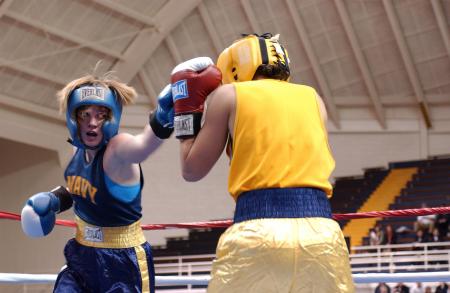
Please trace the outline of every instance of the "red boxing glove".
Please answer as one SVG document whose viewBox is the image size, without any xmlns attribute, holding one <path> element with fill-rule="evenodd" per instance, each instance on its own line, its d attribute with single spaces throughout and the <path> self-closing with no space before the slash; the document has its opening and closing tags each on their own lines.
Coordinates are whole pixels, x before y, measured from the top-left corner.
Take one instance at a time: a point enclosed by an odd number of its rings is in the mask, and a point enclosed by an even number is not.
<svg viewBox="0 0 450 293">
<path fill-rule="evenodd" d="M 221 84 L 222 76 L 220 70 L 217 68 L 209 57 L 199 57 L 187 61 L 180 64 L 173 69 L 171 78 L 172 86 L 172 93 L 174 104 L 175 117 L 174 122 L 175 134 L 177 138 L 189 138 L 197 135 L 201 128 L 201 120 L 204 109 L 204 103 L 208 95 Z"/>
</svg>

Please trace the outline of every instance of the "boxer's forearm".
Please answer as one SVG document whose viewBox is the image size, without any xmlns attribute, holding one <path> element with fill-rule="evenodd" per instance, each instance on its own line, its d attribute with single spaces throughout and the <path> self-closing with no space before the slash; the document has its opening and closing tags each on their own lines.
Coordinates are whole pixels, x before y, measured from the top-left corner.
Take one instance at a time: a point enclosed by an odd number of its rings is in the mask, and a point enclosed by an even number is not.
<svg viewBox="0 0 450 293">
<path fill-rule="evenodd" d="M 156 136 L 149 125 L 146 125 L 141 133 L 136 135 L 132 135 L 127 133 L 120 133 L 113 138 L 108 145 L 107 155 L 106 160 L 120 161 L 122 163 L 131 164 L 143 162 L 150 155 L 162 144 L 162 140 Z"/>
<path fill-rule="evenodd" d="M 203 128 L 198 137 L 180 140 L 180 156 L 182 172 L 182 175 L 185 180 L 190 182 L 197 181 L 206 176 L 214 165 L 220 155 L 221 152 L 216 153 L 210 151 L 215 149 L 213 148 L 210 143 L 214 138 L 207 135 L 206 136 Z"/>
<path fill-rule="evenodd" d="M 198 160 L 197 160 L 192 156 L 191 152 L 193 144 L 194 144 L 195 139 L 194 137 L 192 138 L 184 139 L 180 140 L 180 159 L 182 171 L 182 175 L 185 180 L 190 181 L 196 181 L 202 178 L 197 179 L 198 175 L 196 171 L 195 172 L 195 167 Z"/>
</svg>

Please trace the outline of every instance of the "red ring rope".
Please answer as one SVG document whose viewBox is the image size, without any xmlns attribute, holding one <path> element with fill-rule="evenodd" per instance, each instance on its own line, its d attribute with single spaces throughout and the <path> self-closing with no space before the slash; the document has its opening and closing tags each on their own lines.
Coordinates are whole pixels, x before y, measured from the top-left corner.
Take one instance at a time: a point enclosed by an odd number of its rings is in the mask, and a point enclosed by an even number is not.
<svg viewBox="0 0 450 293">
<path fill-rule="evenodd" d="M 337 214 L 333 214 L 333 219 L 338 220 L 385 217 L 396 217 L 417 216 L 435 214 L 450 214 L 450 207 L 435 207 L 433 208 L 423 208 L 415 209 L 395 210 L 363 212 L 359 213 Z M 169 228 L 184 228 L 188 229 L 199 228 L 212 228 L 227 227 L 233 224 L 232 220 L 224 220 L 220 221 L 195 222 L 172 224 L 141 224 L 143 230 L 161 230 Z M 20 221 L 20 215 L 12 213 L 0 211 L 0 219 L 8 219 Z M 57 219 L 56 221 L 56 225 L 75 227 L 76 225 L 73 221 Z"/>
</svg>

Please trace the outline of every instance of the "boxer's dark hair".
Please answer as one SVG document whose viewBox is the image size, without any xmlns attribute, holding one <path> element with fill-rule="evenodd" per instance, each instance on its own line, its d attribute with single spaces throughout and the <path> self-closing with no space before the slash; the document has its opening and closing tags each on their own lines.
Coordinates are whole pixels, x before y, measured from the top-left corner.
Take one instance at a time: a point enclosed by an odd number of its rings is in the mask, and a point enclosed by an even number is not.
<svg viewBox="0 0 450 293">
<path fill-rule="evenodd" d="M 258 77 L 264 77 L 274 79 L 287 81 L 290 76 L 290 72 L 288 67 L 287 69 L 285 65 L 280 62 L 279 63 L 275 65 L 265 64 L 259 66 L 255 73 L 254 78 L 254 79 Z"/>
</svg>

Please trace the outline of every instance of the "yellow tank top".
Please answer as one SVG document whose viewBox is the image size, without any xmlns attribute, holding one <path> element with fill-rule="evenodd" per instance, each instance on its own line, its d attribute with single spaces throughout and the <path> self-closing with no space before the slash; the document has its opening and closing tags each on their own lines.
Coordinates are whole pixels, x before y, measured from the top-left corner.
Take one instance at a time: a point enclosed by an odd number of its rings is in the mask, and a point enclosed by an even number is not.
<svg viewBox="0 0 450 293">
<path fill-rule="evenodd" d="M 230 194 L 236 199 L 243 192 L 251 190 L 269 188 L 306 187 L 314 187 L 324 190 L 330 198 L 332 191 L 332 187 L 329 181 L 329 177 L 335 166 L 335 162 L 332 156 L 328 143 L 327 133 L 321 117 L 316 97 L 316 91 L 311 87 L 270 79 L 244 82 L 234 83 L 236 90 L 236 114 L 234 124 L 233 147 L 228 186 Z"/>
</svg>

